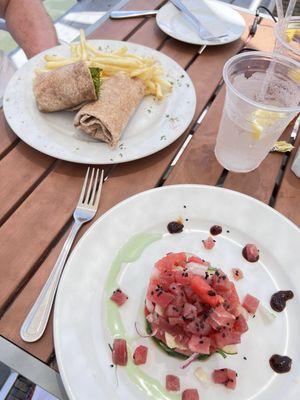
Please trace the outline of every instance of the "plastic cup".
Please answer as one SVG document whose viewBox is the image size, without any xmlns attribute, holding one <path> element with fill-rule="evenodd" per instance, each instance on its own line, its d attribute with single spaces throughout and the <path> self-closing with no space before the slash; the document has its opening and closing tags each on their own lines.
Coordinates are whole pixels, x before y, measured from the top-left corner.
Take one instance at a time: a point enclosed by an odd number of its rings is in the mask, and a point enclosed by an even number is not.
<svg viewBox="0 0 300 400">
<path fill-rule="evenodd" d="M 274 49 L 274 52 L 284 55 L 288 57 L 292 58 L 300 63 L 300 16 L 295 17 L 291 17 L 290 22 L 289 20 L 288 26 L 285 19 L 282 20 L 275 25 L 275 33 L 276 41 Z"/>
<path fill-rule="evenodd" d="M 286 127 L 300 112 L 300 97 L 299 72 L 300 64 L 284 56 L 255 51 L 242 53 L 231 58 L 224 66 L 223 75 L 226 86 L 226 97 L 215 149 L 216 158 L 225 169 L 235 172 L 248 172 L 256 169 L 267 155 Z"/>
</svg>

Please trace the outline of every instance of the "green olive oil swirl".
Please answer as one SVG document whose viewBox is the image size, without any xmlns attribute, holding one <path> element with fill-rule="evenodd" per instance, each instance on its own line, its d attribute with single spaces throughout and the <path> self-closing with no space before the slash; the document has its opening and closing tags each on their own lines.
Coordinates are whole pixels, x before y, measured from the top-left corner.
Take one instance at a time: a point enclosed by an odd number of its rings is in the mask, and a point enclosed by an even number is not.
<svg viewBox="0 0 300 400">
<path fill-rule="evenodd" d="M 123 263 L 128 263 L 133 262 L 139 259 L 145 249 L 154 242 L 162 238 L 162 234 L 153 234 L 141 233 L 132 237 L 119 251 L 111 266 L 106 283 L 105 288 L 106 310 L 107 326 L 113 338 L 125 338 L 130 344 L 130 341 L 126 334 L 125 329 L 120 314 L 118 306 L 110 300 L 110 296 L 117 286 L 117 278 Z M 126 372 L 130 380 L 142 390 L 151 398 L 157 400 L 180 400 L 180 395 L 168 392 L 167 392 L 161 383 L 147 374 L 139 367 L 134 364 L 132 360 L 132 355 L 129 349 L 128 363 L 126 367 L 122 367 Z"/>
</svg>

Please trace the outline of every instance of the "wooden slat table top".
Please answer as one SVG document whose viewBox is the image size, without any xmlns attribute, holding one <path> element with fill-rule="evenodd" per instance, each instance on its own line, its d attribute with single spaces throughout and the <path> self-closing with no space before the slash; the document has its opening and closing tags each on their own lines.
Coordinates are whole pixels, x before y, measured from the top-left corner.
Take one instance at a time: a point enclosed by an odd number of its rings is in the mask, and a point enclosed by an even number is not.
<svg viewBox="0 0 300 400">
<path fill-rule="evenodd" d="M 0 111 L 0 180 L 1 184 L 0 199 L 0 334 L 46 363 L 54 353 L 51 320 L 42 339 L 36 343 L 28 344 L 20 339 L 19 330 L 22 323 L 48 276 L 59 254 L 69 230 L 73 210 L 76 205 L 86 166 L 64 162 L 38 152 L 19 140 L 7 125 L 2 111 Z M 223 186 L 248 194 L 268 203 L 273 192 L 283 156 L 278 154 L 270 154 L 260 167 L 252 173 L 243 175 L 226 173 L 216 160 L 213 151 L 224 100 L 224 86 L 213 99 L 214 94 L 222 82 L 222 69 L 225 62 L 245 47 L 269 51 L 274 46 L 273 23 L 268 20 L 262 20 L 254 37 L 250 37 L 248 28 L 253 20 L 253 15 L 242 13 L 248 27 L 240 40 L 226 46 L 206 48 L 202 55 L 198 54 L 199 47 L 181 43 L 167 36 L 156 27 L 155 19 L 140 18 L 121 21 L 106 20 L 90 37 L 132 41 L 157 49 L 176 60 L 189 74 L 195 86 L 197 97 L 197 107 L 195 117 L 186 132 L 175 142 L 160 152 L 141 160 L 105 168 L 106 177 L 98 217 L 117 203 L 136 193 L 164 184 L 185 183 L 201 183 L 215 185 L 221 182 Z M 291 156 L 276 198 L 275 207 L 299 225 L 299 212 L 300 182 L 290 171 Z M 158 0 L 131 0 L 124 9 L 142 9 L 159 8 L 166 1 Z M 200 123 L 196 121 L 209 104 L 208 112 Z M 180 158 L 178 153 L 187 138 L 189 142 Z M 171 163 L 178 154 L 179 159 L 175 166 L 170 168 Z M 89 228 L 85 225 L 78 238 Z M 286 138 L 290 133 L 290 127 L 285 133 Z"/>
</svg>

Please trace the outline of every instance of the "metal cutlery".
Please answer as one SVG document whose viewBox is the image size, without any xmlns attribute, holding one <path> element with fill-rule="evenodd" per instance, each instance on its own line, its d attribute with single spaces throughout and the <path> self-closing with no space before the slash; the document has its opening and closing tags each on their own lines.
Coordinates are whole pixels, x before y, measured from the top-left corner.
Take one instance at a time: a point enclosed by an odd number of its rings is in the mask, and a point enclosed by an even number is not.
<svg viewBox="0 0 300 400">
<path fill-rule="evenodd" d="M 110 16 L 110 18 L 115 19 L 120 19 L 131 18 L 140 17 L 155 16 L 158 12 L 158 10 L 146 10 L 136 11 L 132 10 L 134 11 L 111 11 Z"/>
<path fill-rule="evenodd" d="M 93 219 L 97 211 L 99 203 L 103 181 L 104 171 L 102 170 L 101 175 L 99 169 L 92 168 L 91 173 L 88 167 L 79 200 L 73 214 L 74 222 L 70 233 L 65 243 L 54 267 L 48 279 L 26 318 L 21 328 L 20 333 L 22 339 L 27 342 L 34 342 L 40 339 L 44 332 L 48 322 L 49 317 L 61 275 L 72 245 L 77 233 L 83 224 Z"/>
<path fill-rule="evenodd" d="M 182 14 L 186 20 L 190 23 L 197 32 L 198 36 L 203 40 L 209 41 L 213 40 L 220 39 L 227 36 L 227 34 L 216 36 L 212 34 L 209 30 L 204 27 L 201 23 L 184 4 L 179 0 L 170 0 L 173 5 L 182 12 Z"/>
</svg>

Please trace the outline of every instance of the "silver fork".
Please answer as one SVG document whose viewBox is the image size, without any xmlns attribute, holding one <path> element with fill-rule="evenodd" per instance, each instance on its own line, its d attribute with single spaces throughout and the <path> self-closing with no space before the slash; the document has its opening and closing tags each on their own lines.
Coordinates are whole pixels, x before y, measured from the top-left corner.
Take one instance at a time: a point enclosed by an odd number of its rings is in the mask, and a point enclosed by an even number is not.
<svg viewBox="0 0 300 400">
<path fill-rule="evenodd" d="M 100 176 L 100 169 L 92 168 L 91 175 L 89 166 L 86 174 L 79 200 L 73 214 L 74 222 L 70 233 L 65 243 L 54 267 L 48 279 L 26 318 L 21 328 L 20 333 L 22 339 L 27 342 L 34 342 L 40 339 L 45 331 L 59 282 L 65 263 L 76 235 L 83 224 L 93 219 L 96 213 L 98 207 L 103 181 L 104 172 L 103 169 Z"/>
</svg>

